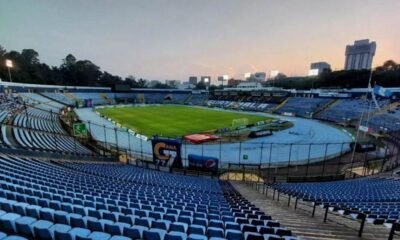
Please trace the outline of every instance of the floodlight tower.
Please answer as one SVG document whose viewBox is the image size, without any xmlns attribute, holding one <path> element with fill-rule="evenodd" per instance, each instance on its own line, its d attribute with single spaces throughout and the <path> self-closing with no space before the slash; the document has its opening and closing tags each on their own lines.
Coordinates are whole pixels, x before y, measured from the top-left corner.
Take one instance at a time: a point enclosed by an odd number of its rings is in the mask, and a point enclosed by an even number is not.
<svg viewBox="0 0 400 240">
<path fill-rule="evenodd" d="M 9 69 L 13 68 L 13 64 L 12 60 L 8 59 L 6 59 L 5 64 L 8 69 L 10 83 L 11 81 L 12 83 L 11 70 Z"/>
<path fill-rule="evenodd" d="M 224 75 L 220 77 L 218 77 L 218 81 L 220 81 L 222 86 L 222 90 L 224 86 L 224 82 L 229 80 L 229 76 L 228 75 Z"/>
<path fill-rule="evenodd" d="M 209 77 L 205 77 L 204 80 L 205 86 L 206 84 L 206 89 L 208 90 L 209 89 L 210 79 Z"/>
</svg>

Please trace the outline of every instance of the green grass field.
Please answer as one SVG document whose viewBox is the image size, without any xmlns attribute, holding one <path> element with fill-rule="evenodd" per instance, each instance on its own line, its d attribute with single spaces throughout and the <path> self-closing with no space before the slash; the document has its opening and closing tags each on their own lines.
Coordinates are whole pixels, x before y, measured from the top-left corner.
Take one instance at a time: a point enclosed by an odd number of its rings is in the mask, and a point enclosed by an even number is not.
<svg viewBox="0 0 400 240">
<path fill-rule="evenodd" d="M 179 137 L 193 133 L 203 132 L 222 128 L 231 127 L 233 119 L 247 118 L 249 124 L 264 120 L 271 119 L 266 117 L 248 114 L 223 111 L 186 106 L 172 105 L 162 105 L 158 106 L 144 106 L 120 108 L 105 108 L 96 110 L 101 114 L 119 123 L 123 126 L 131 129 L 146 136 L 151 136 L 155 135 L 173 137 Z"/>
</svg>

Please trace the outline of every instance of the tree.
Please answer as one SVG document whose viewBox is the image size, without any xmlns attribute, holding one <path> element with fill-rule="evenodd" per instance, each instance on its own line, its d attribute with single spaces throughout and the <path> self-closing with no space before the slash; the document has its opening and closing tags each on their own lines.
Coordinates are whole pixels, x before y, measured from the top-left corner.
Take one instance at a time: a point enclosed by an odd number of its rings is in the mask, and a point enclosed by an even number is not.
<svg viewBox="0 0 400 240">
<path fill-rule="evenodd" d="M 138 86 L 136 87 L 141 88 L 145 88 L 146 86 L 146 80 L 145 80 L 141 78 L 138 80 Z"/>
<path fill-rule="evenodd" d="M 168 85 L 169 84 L 160 83 L 162 82 L 159 82 L 155 83 L 152 87 L 152 88 L 161 89 L 169 89 L 174 88 Z"/>
<path fill-rule="evenodd" d="M 0 44 L 0 59 L 4 59 L 3 58 L 6 53 L 6 49 L 4 49 Z"/>
<path fill-rule="evenodd" d="M 206 85 L 204 81 L 199 81 L 196 85 L 195 89 L 198 90 L 205 90 L 206 89 Z"/>
<path fill-rule="evenodd" d="M 387 62 L 386 60 L 382 66 L 383 70 L 386 71 L 392 71 L 397 70 L 399 66 L 395 61 L 391 60 L 387 60 Z"/>
<path fill-rule="evenodd" d="M 130 88 L 138 88 L 138 83 L 135 78 L 134 76 L 130 75 L 127 77 L 126 77 L 124 81 L 126 81 L 124 82 L 130 86 Z"/>
<path fill-rule="evenodd" d="M 287 78 L 287 76 L 283 73 L 278 73 L 276 77 L 275 76 L 275 80 L 278 80 Z"/>
<path fill-rule="evenodd" d="M 24 59 L 25 60 L 25 64 L 32 65 L 40 64 L 39 63 L 39 58 L 38 60 L 39 54 L 35 50 L 31 49 L 23 49 L 21 53 L 21 55 Z"/>
<path fill-rule="evenodd" d="M 88 60 L 80 60 L 76 62 L 77 63 L 73 66 L 74 72 L 73 70 L 75 85 L 78 86 L 99 86 L 99 80 L 102 73 L 101 72 L 99 67 L 90 61 Z"/>
<path fill-rule="evenodd" d="M 217 90 L 222 90 L 223 88 L 222 84 L 221 84 L 217 86 L 217 85 L 212 84 L 209 88 L 208 90 L 211 92 Z"/>
<path fill-rule="evenodd" d="M 103 86 L 112 87 L 116 84 L 121 84 L 122 82 L 122 81 L 121 77 L 113 75 L 107 72 L 105 72 L 101 75 L 99 84 Z"/>
<path fill-rule="evenodd" d="M 62 61 L 63 61 L 63 65 L 62 63 L 61 68 L 69 68 L 75 65 L 76 63 L 76 59 L 72 54 L 68 54 Z"/>
</svg>

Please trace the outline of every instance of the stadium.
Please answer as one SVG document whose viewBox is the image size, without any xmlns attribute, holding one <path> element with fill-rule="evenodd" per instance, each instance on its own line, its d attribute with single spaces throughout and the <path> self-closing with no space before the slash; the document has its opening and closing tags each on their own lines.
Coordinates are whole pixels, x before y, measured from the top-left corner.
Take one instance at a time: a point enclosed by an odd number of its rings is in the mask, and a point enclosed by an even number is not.
<svg viewBox="0 0 400 240">
<path fill-rule="evenodd" d="M 375 239 L 395 236 L 399 220 L 398 201 L 398 179 L 384 176 L 394 172 L 399 162 L 399 145 L 400 117 L 399 102 L 395 100 L 400 90 L 393 88 L 391 97 L 377 96 L 377 105 L 364 97 L 373 94 L 370 89 L 344 90 L 328 93 L 322 90 L 306 91 L 289 91 L 276 88 L 240 91 L 228 89 L 213 92 L 189 90 L 134 89 L 124 86 L 113 88 L 56 86 L 2 82 L 1 86 L 1 163 L 0 222 L 2 231 L 28 238 L 51 239 L 283 239 L 308 239 L 308 235 L 281 224 L 244 197 L 237 189 L 252 191 L 250 198 L 257 194 L 276 205 L 282 201 L 297 208 L 308 208 L 313 217 L 321 210 L 325 220 L 339 217 L 360 229 L 358 234 L 352 233 L 348 239 L 372 233 Z"/>
</svg>

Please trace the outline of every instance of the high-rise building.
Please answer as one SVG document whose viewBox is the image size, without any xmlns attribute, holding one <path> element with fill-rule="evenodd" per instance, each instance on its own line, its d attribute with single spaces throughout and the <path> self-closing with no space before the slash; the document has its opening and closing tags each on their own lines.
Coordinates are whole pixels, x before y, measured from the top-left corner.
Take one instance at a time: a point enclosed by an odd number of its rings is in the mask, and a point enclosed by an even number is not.
<svg viewBox="0 0 400 240">
<path fill-rule="evenodd" d="M 326 62 L 314 62 L 316 63 L 311 63 L 310 68 L 308 75 L 311 76 L 316 76 L 324 72 L 330 71 L 331 69 L 331 65 Z"/>
<path fill-rule="evenodd" d="M 370 69 L 372 65 L 372 61 L 375 54 L 376 48 L 376 43 L 374 42 L 370 42 L 368 38 L 363 40 L 359 40 L 355 41 L 353 45 L 347 45 L 346 47 L 345 56 L 346 54 L 345 67 L 344 65 L 345 70 L 353 70 Z"/>
<path fill-rule="evenodd" d="M 189 79 L 189 84 L 191 84 L 196 85 L 197 83 L 197 77 L 195 76 L 190 76 Z"/>
</svg>

